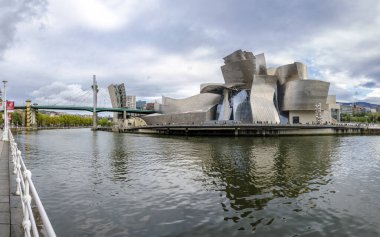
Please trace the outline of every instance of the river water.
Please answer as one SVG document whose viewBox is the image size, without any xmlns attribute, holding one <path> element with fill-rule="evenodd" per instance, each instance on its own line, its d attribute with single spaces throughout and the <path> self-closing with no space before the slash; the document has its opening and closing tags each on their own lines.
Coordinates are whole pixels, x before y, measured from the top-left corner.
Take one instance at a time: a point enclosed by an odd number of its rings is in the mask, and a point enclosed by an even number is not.
<svg viewBox="0 0 380 237">
<path fill-rule="evenodd" d="M 94 132 L 87 129 L 69 130 L 50 130 L 18 133 L 16 137 L 27 165 L 32 172 L 35 184 L 58 236 L 253 236 L 380 236 L 380 136 L 317 136 L 256 138 L 252 137 L 180 137 Z"/>
</svg>

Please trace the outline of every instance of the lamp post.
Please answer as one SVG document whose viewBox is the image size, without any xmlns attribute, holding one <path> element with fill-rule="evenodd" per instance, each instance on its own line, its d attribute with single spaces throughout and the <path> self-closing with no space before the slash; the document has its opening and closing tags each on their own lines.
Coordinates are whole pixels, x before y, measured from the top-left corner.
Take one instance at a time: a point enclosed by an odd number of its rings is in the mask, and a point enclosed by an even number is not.
<svg viewBox="0 0 380 237">
<path fill-rule="evenodd" d="M 4 91 L 4 124 L 3 137 L 3 141 L 9 141 L 8 134 L 8 120 L 7 107 L 6 90 L 6 83 L 8 82 L 4 80 L 3 82 L 4 86 L 3 93 Z"/>
</svg>

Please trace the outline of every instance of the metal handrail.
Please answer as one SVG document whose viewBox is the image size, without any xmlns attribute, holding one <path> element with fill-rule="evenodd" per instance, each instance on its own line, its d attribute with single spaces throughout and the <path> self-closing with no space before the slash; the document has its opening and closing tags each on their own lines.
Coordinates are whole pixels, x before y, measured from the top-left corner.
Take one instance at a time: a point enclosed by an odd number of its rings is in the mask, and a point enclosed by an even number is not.
<svg viewBox="0 0 380 237">
<path fill-rule="evenodd" d="M 29 237 L 39 237 L 39 233 L 35 220 L 31 205 L 32 199 L 36 205 L 43 224 L 44 230 L 47 233 L 43 233 L 48 237 L 56 237 L 56 235 L 49 219 L 43 206 L 36 189 L 31 178 L 32 174 L 26 167 L 22 157 L 21 152 L 18 148 L 13 136 L 11 130 L 9 130 L 9 138 L 11 150 L 11 154 L 13 165 L 13 172 L 16 176 L 16 195 L 19 195 L 21 197 L 23 214 L 24 215 L 22 224 L 24 229 L 24 236 Z"/>
</svg>

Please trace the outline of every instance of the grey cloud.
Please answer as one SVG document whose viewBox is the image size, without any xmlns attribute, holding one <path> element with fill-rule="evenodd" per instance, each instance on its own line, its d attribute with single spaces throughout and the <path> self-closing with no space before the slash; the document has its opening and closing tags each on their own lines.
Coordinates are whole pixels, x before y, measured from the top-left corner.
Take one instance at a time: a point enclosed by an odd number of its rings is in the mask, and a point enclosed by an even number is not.
<svg viewBox="0 0 380 237">
<path fill-rule="evenodd" d="M 371 74 L 370 72 L 369 74 L 367 75 L 371 78 L 375 81 L 376 81 L 377 84 L 375 85 L 380 86 L 380 69 L 377 70 L 375 71 L 374 69 Z"/>
<path fill-rule="evenodd" d="M 149 13 L 144 21 L 135 21 L 135 27 L 131 30 L 134 34 L 133 40 L 151 41 L 155 44 L 170 51 L 185 50 L 201 43 L 217 43 L 225 47 L 220 49 L 223 54 L 237 48 L 245 47 L 263 51 L 284 49 L 282 47 L 291 47 L 302 41 L 311 37 L 320 31 L 334 27 L 344 27 L 347 23 L 352 24 L 353 21 L 368 22 L 376 13 L 375 9 L 365 9 L 365 14 L 360 14 L 364 11 L 362 6 L 368 4 L 351 4 L 347 1 L 269 1 L 265 0 L 247 1 L 215 1 L 163 1 L 160 5 L 164 13 L 160 11 Z M 202 32 L 208 29 L 213 29 L 225 32 L 222 36 L 211 38 Z M 145 27 L 147 21 L 160 22 L 156 28 Z M 126 34 L 126 39 L 130 38 L 130 34 Z"/>
<path fill-rule="evenodd" d="M 54 82 L 50 84 L 43 86 L 38 89 L 33 91 L 32 93 L 34 100 L 33 102 L 44 104 L 52 104 L 73 105 L 92 105 L 92 91 L 88 89 L 82 88 L 82 86 L 78 84 L 65 84 L 61 82 Z M 105 90 L 104 88 L 100 88 L 99 94 L 103 95 Z M 104 100 L 103 96 L 101 100 Z"/>
<path fill-rule="evenodd" d="M 365 75 L 371 78 L 372 78 L 373 82 L 374 80 L 379 87 L 380 83 L 380 56 L 379 56 L 368 59 L 361 64 L 361 65 L 363 68 L 355 70 L 355 72 L 360 71 Z M 380 49 L 380 43 L 378 49 L 379 51 Z"/>
<path fill-rule="evenodd" d="M 373 42 L 371 39 L 370 42 L 366 41 L 367 42 L 362 42 L 358 45 L 353 47 L 352 50 L 353 54 L 349 57 L 341 58 L 337 58 L 337 63 L 341 60 L 345 60 L 345 63 L 339 63 L 340 65 L 349 69 L 353 77 L 363 76 L 367 76 L 380 83 L 380 55 L 376 54 L 369 56 L 360 56 L 359 57 L 360 53 L 365 53 L 372 54 L 372 52 L 377 52 L 380 48 L 380 42 Z M 338 65 L 330 65 L 334 67 Z M 366 43 L 366 46 L 362 45 Z"/>
<path fill-rule="evenodd" d="M 15 36 L 17 24 L 23 21 L 32 19 L 34 17 L 39 15 L 46 10 L 47 3 L 46 0 L 30 0 L 12 1 L 2 0 L 0 3 L 0 58 L 2 57 L 5 50 L 12 45 Z"/>
<path fill-rule="evenodd" d="M 378 57 L 358 57 L 357 52 L 364 52 L 379 48 L 378 41 L 371 39 L 361 42 L 350 49 L 351 55 L 339 52 L 334 48 L 320 48 L 308 45 L 310 41 L 324 33 L 328 35 L 329 31 L 350 31 L 354 24 L 358 27 L 374 24 L 373 20 L 378 14 L 378 0 L 360 1 L 338 1 L 324 0 L 318 1 L 248 0 L 236 1 L 230 0 L 222 1 L 217 0 L 171 1 L 161 1 L 158 8 L 149 9 L 142 15 L 133 19 L 127 27 L 106 33 L 87 29 L 70 29 L 54 35 L 54 25 L 47 26 L 41 33 L 46 40 L 43 44 L 31 45 L 37 54 L 38 61 L 32 70 L 1 67 L 1 75 L 12 80 L 13 96 L 24 100 L 26 95 L 31 96 L 30 92 L 54 81 L 60 81 L 66 84 L 79 84 L 86 89 L 91 82 L 91 74 L 99 75 L 99 84 L 104 87 L 111 83 L 126 83 L 129 91 L 137 96 L 152 97 L 164 95 L 172 96 L 190 96 L 179 91 L 188 87 L 199 88 L 199 82 L 223 81 L 219 67 L 213 65 L 208 76 L 198 76 L 171 74 L 155 74 L 145 72 L 147 68 L 160 64 L 165 55 L 174 55 L 185 58 L 198 46 L 214 47 L 214 52 L 199 61 L 207 64 L 207 59 L 218 60 L 222 66 L 224 56 L 239 48 L 267 54 L 267 62 L 270 66 L 274 57 L 281 53 L 300 61 L 312 62 L 321 52 L 334 60 L 326 64 L 309 65 L 316 79 L 329 79 L 320 77 L 319 69 L 328 69 L 333 72 L 348 71 L 351 77 L 346 80 L 354 80 L 355 76 L 365 75 L 375 83 L 379 82 Z M 10 46 L 15 34 L 17 24 L 28 18 L 34 17 L 44 12 L 47 4 L 45 0 L 22 0 L 22 4 L 8 3 L 0 3 L 0 57 L 6 47 Z M 157 49 L 157 54 L 149 58 L 143 57 L 131 49 L 142 44 Z M 351 99 L 353 93 L 349 91 L 332 90 L 338 95 L 338 99 Z M 328 38 L 332 43 L 343 44 L 349 42 L 335 42 L 335 38 Z M 61 94 L 60 99 L 66 99 Z"/>
<path fill-rule="evenodd" d="M 372 82 L 368 82 L 360 84 L 360 86 L 368 88 L 374 88 L 376 85 L 376 83 L 371 81 Z"/>
<path fill-rule="evenodd" d="M 367 102 L 375 104 L 380 105 L 380 97 L 367 97 L 365 102 Z"/>
</svg>

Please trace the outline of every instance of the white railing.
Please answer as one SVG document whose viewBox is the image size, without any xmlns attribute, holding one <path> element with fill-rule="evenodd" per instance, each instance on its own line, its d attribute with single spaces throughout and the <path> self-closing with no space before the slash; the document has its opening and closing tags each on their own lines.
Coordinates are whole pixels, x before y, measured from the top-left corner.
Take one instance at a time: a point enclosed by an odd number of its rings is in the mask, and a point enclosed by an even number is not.
<svg viewBox="0 0 380 237">
<path fill-rule="evenodd" d="M 46 236 L 51 237 L 56 237 L 56 235 L 48 217 L 44 208 L 34 185 L 31 178 L 32 174 L 26 167 L 23 160 L 21 155 L 21 151 L 17 148 L 17 144 L 14 139 L 12 132 L 9 129 L 9 138 L 11 150 L 11 154 L 13 165 L 13 172 L 16 177 L 16 195 L 20 195 L 21 199 L 21 203 L 23 212 L 23 220 L 22 225 L 24 229 L 24 237 L 39 237 L 39 232 L 36 223 L 31 204 L 32 200 L 33 200 L 38 210 L 39 215 L 42 221 L 43 227 L 42 233 Z"/>
</svg>

